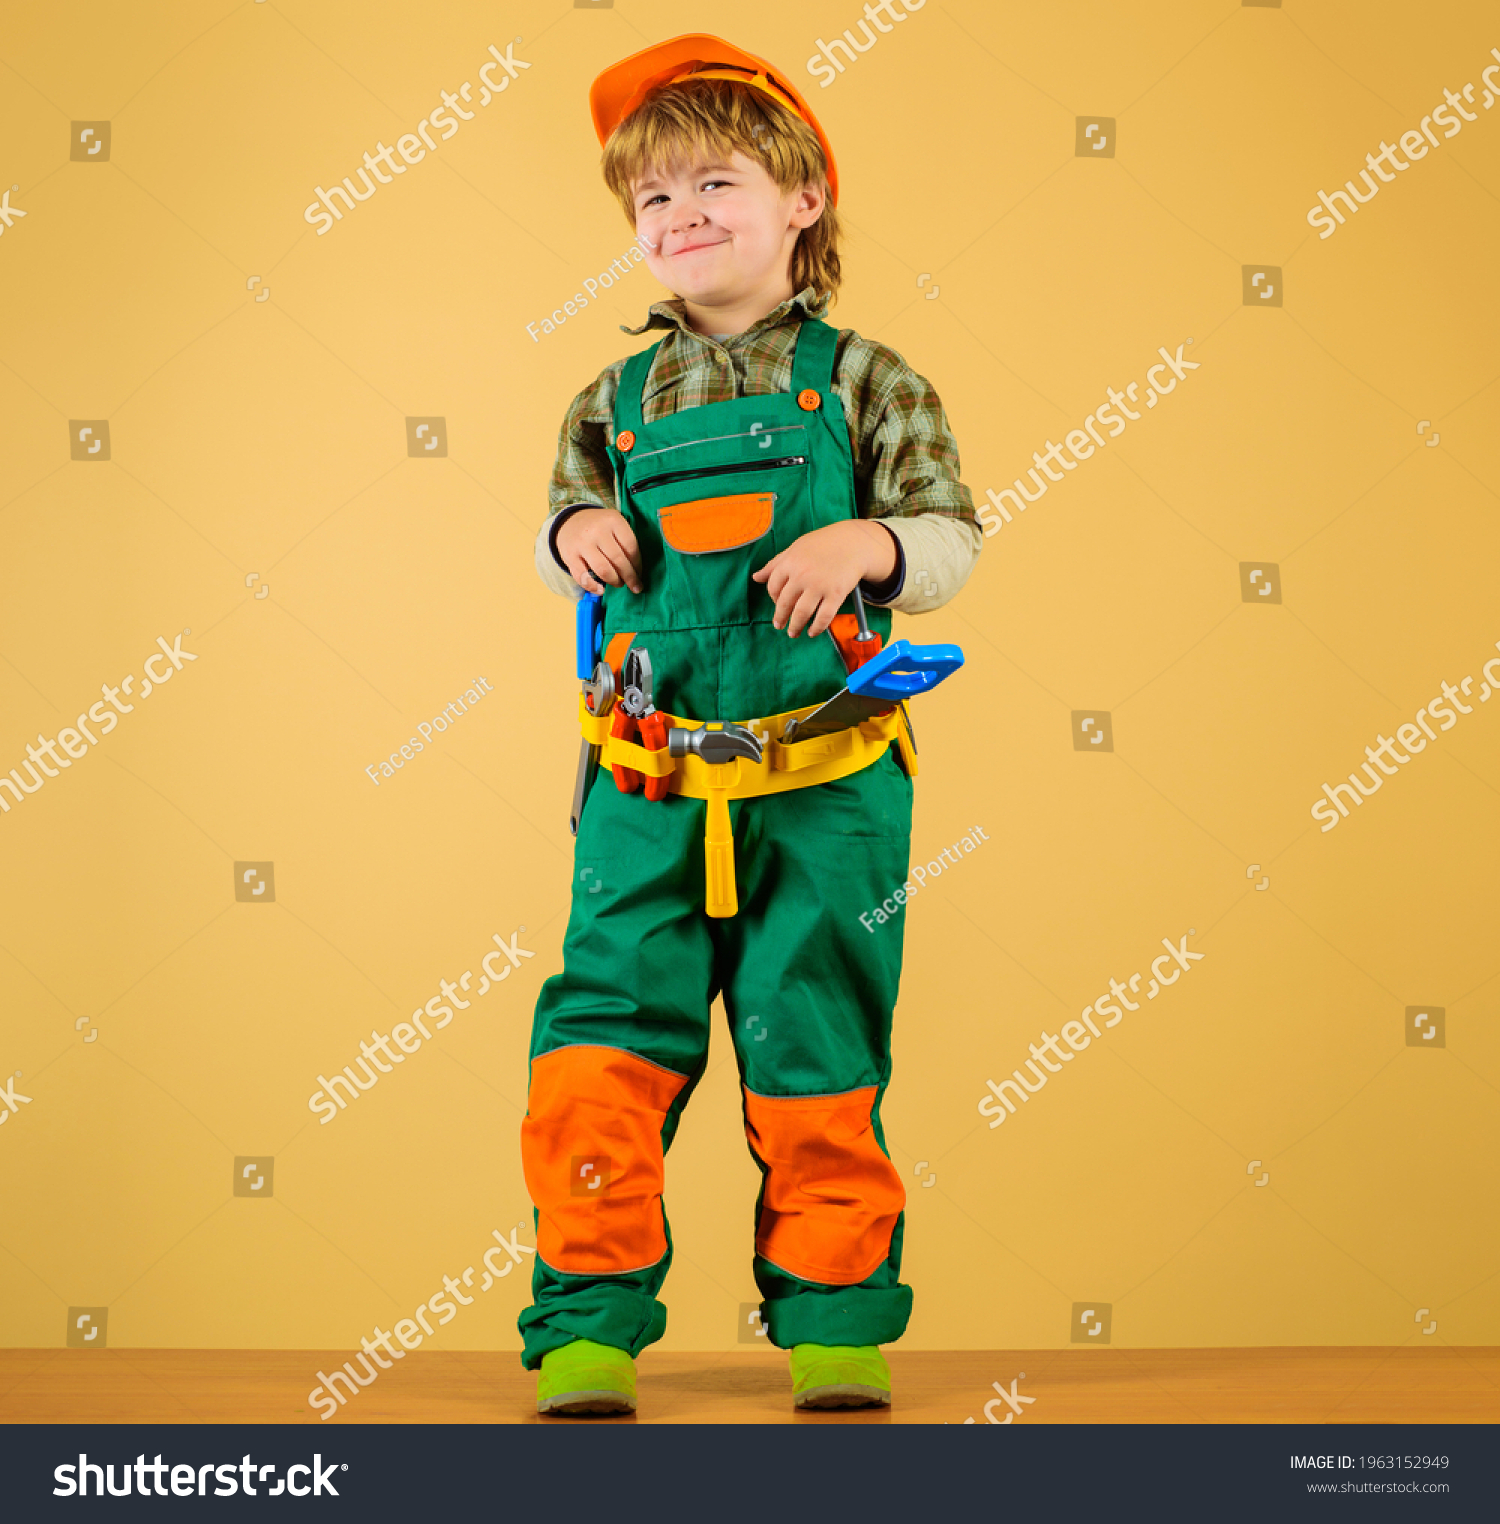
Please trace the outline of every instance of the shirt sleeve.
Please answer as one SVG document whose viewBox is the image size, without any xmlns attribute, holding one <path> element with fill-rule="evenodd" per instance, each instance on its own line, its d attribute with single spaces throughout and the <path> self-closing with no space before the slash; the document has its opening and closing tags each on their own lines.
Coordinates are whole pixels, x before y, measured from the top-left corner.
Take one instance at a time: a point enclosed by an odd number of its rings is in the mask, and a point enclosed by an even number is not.
<svg viewBox="0 0 1500 1524">
<path fill-rule="evenodd" d="M 930 613 L 950 600 L 964 585 L 977 562 L 984 537 L 977 524 L 941 513 L 881 516 L 880 523 L 894 535 L 901 550 L 893 589 L 881 588 L 875 596 L 867 585 L 861 588 L 867 602 L 908 614 Z"/>
<path fill-rule="evenodd" d="M 959 453 L 939 397 L 929 382 L 911 369 L 896 351 L 853 334 L 840 359 L 853 452 L 857 499 L 862 516 L 882 518 L 934 514 L 977 523 L 970 490 L 961 482 Z"/>
<path fill-rule="evenodd" d="M 931 611 L 949 601 L 965 583 L 977 561 L 984 539 L 968 488 L 961 481 L 958 449 L 936 390 L 894 350 L 852 334 L 839 366 L 846 378 L 846 410 L 854 456 L 857 503 L 862 516 L 877 519 L 898 541 L 898 565 L 890 583 L 872 590 L 867 583 L 861 590 L 867 600 L 909 615 Z"/>
<path fill-rule="evenodd" d="M 560 430 L 556 457 L 549 485 L 549 512 L 536 538 L 535 563 L 543 583 L 555 593 L 577 599 L 583 592 L 556 556 L 552 536 L 557 515 L 565 509 L 585 506 L 616 507 L 613 472 L 607 449 L 613 424 L 613 408 L 623 359 L 606 368 L 597 379 L 576 396 L 569 407 Z"/>
</svg>

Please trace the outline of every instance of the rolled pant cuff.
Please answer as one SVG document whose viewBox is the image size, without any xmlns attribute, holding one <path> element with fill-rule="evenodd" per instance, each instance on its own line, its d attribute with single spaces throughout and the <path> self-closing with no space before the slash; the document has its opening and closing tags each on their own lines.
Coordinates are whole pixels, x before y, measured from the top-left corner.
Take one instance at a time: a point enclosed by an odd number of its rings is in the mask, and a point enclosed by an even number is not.
<svg viewBox="0 0 1500 1524">
<path fill-rule="evenodd" d="M 522 1364 L 527 1370 L 539 1370 L 544 1354 L 582 1338 L 625 1350 L 635 1359 L 647 1345 L 659 1340 L 666 1329 L 666 1307 L 649 1293 L 622 1279 L 622 1283 L 594 1281 L 566 1287 L 554 1284 L 533 1288 L 538 1301 L 521 1313 L 517 1324 L 523 1338 Z"/>
<path fill-rule="evenodd" d="M 879 1345 L 894 1342 L 902 1336 L 910 1318 L 913 1296 L 910 1286 L 901 1285 L 888 1289 L 848 1287 L 765 1300 L 763 1316 L 770 1343 L 787 1350 L 802 1343 L 847 1346 Z"/>
</svg>

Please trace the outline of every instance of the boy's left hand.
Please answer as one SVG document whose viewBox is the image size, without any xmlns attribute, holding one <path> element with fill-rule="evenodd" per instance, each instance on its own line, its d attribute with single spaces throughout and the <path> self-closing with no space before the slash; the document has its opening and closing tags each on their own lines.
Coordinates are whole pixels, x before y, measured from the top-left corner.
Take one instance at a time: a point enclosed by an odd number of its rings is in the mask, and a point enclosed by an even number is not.
<svg viewBox="0 0 1500 1524">
<path fill-rule="evenodd" d="M 753 574 L 753 580 L 764 582 L 776 605 L 772 626 L 796 637 L 805 630 L 810 637 L 823 635 L 853 588 L 862 580 L 877 583 L 888 581 L 897 566 L 895 537 L 875 520 L 850 519 L 803 534 Z"/>
</svg>

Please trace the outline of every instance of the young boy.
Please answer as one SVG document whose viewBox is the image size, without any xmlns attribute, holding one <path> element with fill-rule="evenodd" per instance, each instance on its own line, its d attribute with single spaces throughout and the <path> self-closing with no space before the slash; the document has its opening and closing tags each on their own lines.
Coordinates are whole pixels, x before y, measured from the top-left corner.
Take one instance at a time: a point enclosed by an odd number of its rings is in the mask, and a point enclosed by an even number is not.
<svg viewBox="0 0 1500 1524">
<path fill-rule="evenodd" d="M 536 1006 L 522 1159 L 538 1217 L 532 1305 L 520 1317 L 526 1369 L 539 1369 L 539 1412 L 634 1411 L 634 1356 L 665 1332 L 666 1310 L 656 1298 L 672 1256 L 662 1198 L 665 1152 L 707 1060 L 711 1001 L 722 993 L 740 1070 L 747 1140 L 764 1179 L 755 1210 L 754 1273 L 770 1342 L 789 1351 L 797 1407 L 888 1405 L 891 1373 L 878 1347 L 903 1334 L 913 1298 L 899 1277 L 905 1187 L 885 1148 L 878 1108 L 890 1075 L 890 1030 L 902 959 L 903 910 L 873 936 L 858 919 L 906 880 L 911 813 L 910 740 L 902 711 L 796 743 L 787 726 L 833 695 L 890 634 L 890 610 L 930 611 L 963 585 L 983 542 L 938 397 L 892 350 L 820 320 L 839 283 L 836 164 L 807 103 L 764 60 L 713 37 L 691 34 L 642 51 L 600 74 L 590 93 L 606 178 L 635 229 L 650 272 L 678 298 L 654 304 L 644 327 L 668 330 L 658 345 L 608 367 L 568 409 L 536 556 L 545 583 L 562 594 L 602 593 L 603 629 L 580 723 L 604 757 L 577 821 L 574 890 L 562 972 L 545 981 Z M 841 607 L 857 588 L 870 606 L 868 640 Z"/>
</svg>

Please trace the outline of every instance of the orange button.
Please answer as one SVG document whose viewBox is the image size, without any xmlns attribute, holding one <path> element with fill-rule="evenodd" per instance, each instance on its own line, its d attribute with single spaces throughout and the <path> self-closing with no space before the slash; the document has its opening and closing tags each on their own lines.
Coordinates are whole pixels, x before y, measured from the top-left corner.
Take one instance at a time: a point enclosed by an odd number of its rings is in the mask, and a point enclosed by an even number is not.
<svg viewBox="0 0 1500 1524">
<path fill-rule="evenodd" d="M 805 389 L 798 394 L 797 400 L 798 404 L 802 409 L 810 411 L 815 410 L 821 405 L 821 398 L 819 393 L 812 389 Z"/>
<path fill-rule="evenodd" d="M 635 439 L 634 431 L 626 430 L 617 435 L 616 442 L 617 448 L 623 452 L 628 452 L 633 446 Z"/>
</svg>

